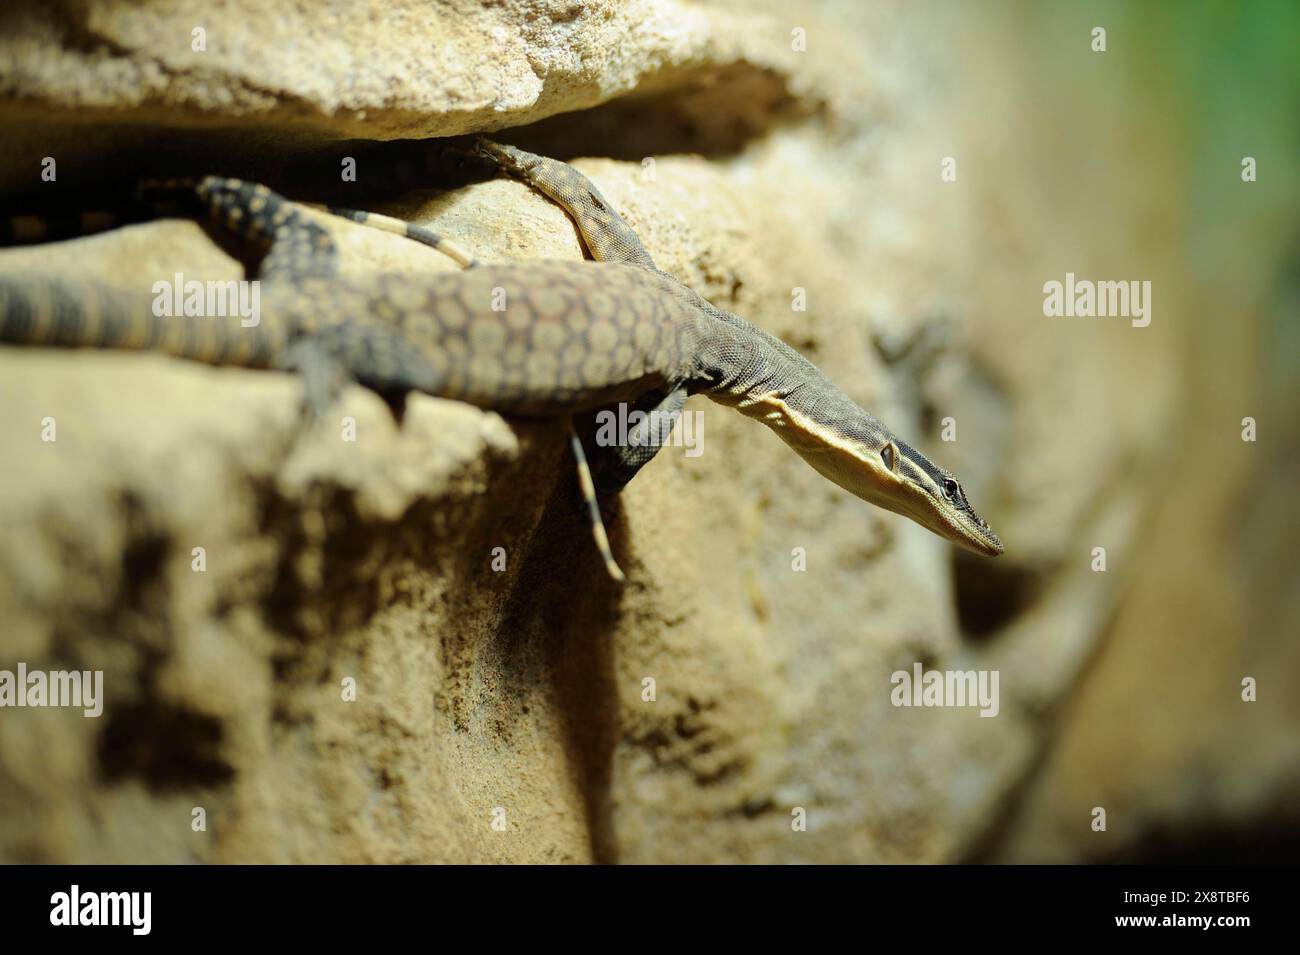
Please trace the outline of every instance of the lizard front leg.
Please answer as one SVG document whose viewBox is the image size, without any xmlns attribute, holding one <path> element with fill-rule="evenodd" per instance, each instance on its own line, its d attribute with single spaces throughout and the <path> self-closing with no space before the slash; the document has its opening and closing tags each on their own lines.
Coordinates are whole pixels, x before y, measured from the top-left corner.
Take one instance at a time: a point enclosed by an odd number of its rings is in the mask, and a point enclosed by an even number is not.
<svg viewBox="0 0 1300 955">
<path fill-rule="evenodd" d="M 655 263 L 638 236 L 600 192 L 588 177 L 567 163 L 534 154 L 510 145 L 501 144 L 479 137 L 474 144 L 478 154 L 494 163 L 505 173 L 524 182 L 560 206 L 574 221 L 592 258 L 597 261 L 622 263 L 656 270 Z"/>
<path fill-rule="evenodd" d="M 263 185 L 229 177 L 206 176 L 196 180 L 145 181 L 138 189 L 138 197 L 148 204 L 161 205 L 189 195 L 201 211 L 206 211 L 212 221 L 230 234 L 250 244 L 262 254 L 254 277 L 264 280 L 293 280 L 309 277 L 330 277 L 338 274 L 338 249 L 327 230 L 306 218 L 294 203 Z"/>
<path fill-rule="evenodd" d="M 588 448 L 593 480 L 598 494 L 602 496 L 617 494 L 659 451 L 669 440 L 688 394 L 685 386 L 666 392 L 657 390 L 628 405 L 628 413 L 640 412 L 645 416 L 628 432 L 625 443 L 611 443 L 606 440 L 608 415 L 619 416 L 619 405 L 612 405 L 601 409 L 585 420 L 583 438 Z"/>
</svg>

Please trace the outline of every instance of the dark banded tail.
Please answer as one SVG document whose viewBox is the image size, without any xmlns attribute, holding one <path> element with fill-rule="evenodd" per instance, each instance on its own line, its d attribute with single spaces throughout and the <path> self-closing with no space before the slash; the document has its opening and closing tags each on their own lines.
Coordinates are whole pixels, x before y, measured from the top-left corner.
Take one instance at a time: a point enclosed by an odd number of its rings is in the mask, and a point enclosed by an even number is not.
<svg viewBox="0 0 1300 955">
<path fill-rule="evenodd" d="M 90 281 L 71 283 L 55 278 L 24 277 L 20 279 L 0 277 L 0 344 L 102 349 L 154 350 L 203 363 L 257 368 L 278 367 L 287 346 L 282 329 L 278 333 L 262 323 L 245 328 L 238 315 L 217 317 L 161 316 L 154 314 L 155 295 L 134 295 Z"/>
<path fill-rule="evenodd" d="M 147 214 L 138 208 L 125 206 L 118 208 L 51 214 L 21 214 L 0 216 L 0 247 L 18 246 L 72 239 L 102 233 L 121 226 L 143 221 Z"/>
<path fill-rule="evenodd" d="M 129 225 L 175 216 L 192 218 L 203 211 L 196 199 L 192 182 L 186 188 L 183 181 L 177 180 L 166 183 L 148 181 L 140 184 L 130 196 L 84 196 L 85 202 L 73 207 L 66 204 L 78 202 L 77 198 L 62 199 L 65 208 L 53 211 L 45 209 L 35 213 L 8 212 L 0 216 L 0 247 L 18 246 L 75 239 L 105 232 Z"/>
<path fill-rule="evenodd" d="M 400 235 L 440 251 L 465 269 L 481 265 L 469 252 L 440 234 L 420 225 L 385 215 L 358 210 L 325 205 L 325 210 L 334 215 L 347 220 L 394 234 Z"/>
</svg>

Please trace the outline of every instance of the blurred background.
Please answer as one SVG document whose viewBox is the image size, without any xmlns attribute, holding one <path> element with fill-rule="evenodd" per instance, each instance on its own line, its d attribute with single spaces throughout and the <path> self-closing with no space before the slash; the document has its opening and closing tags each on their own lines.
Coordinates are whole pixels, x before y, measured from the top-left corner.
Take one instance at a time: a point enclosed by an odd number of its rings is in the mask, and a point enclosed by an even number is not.
<svg viewBox="0 0 1300 955">
<path fill-rule="evenodd" d="M 961 50 L 974 61 L 959 98 L 962 127 L 982 169 L 1003 179 L 980 195 L 976 242 L 966 252 L 981 305 L 974 340 L 987 342 L 990 364 L 1006 363 L 1027 378 L 1031 426 L 1020 435 L 1040 475 L 1042 501 L 1024 511 L 1024 522 L 1049 524 L 1052 510 L 1077 494 L 1098 527 L 1108 507 L 1128 511 L 1116 522 L 1130 542 L 1115 572 L 1124 579 L 1072 690 L 1051 708 L 1052 735 L 974 858 L 992 861 L 1293 861 L 1300 856 L 1300 619 L 1294 554 L 1300 539 L 1296 510 L 1300 232 L 1297 205 L 1300 134 L 1300 10 L 1293 4 L 1097 4 L 1083 14 L 1109 33 L 1104 55 L 1079 42 L 1080 11 L 1061 5 L 1028 3 L 971 12 Z M 1081 276 L 1150 278 L 1154 319 L 1146 329 L 1107 319 L 1032 319 L 1035 285 L 1068 272 Z M 1076 822 L 1093 805 L 1117 808 L 1126 822 L 1104 842 Z M 1247 416 L 1272 433 L 1252 443 L 1241 438 Z M 1244 157 L 1273 172 L 1243 183 Z M 1242 702 L 1242 679 L 1258 681 L 1258 702 Z M 1078 539 L 1083 547 L 1104 537 L 1091 528 Z"/>
</svg>

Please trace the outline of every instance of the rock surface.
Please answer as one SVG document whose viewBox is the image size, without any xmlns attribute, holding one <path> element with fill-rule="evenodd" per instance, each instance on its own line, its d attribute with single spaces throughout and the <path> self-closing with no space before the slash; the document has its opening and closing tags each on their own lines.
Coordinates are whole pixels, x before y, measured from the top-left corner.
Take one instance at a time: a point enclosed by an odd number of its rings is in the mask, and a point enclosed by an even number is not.
<svg viewBox="0 0 1300 955">
<path fill-rule="evenodd" d="M 64 710 L 0 710 L 0 860 L 44 862 L 835 862 L 1103 856 L 1133 845 L 1156 808 L 1119 783 L 1131 833 L 1105 851 L 1086 841 L 1097 766 L 1039 767 L 1052 733 L 1087 751 L 1090 733 L 1063 705 L 1106 636 L 1152 614 L 1121 600 L 1154 552 L 1143 529 L 1161 521 L 1162 473 L 1196 446 L 1179 426 L 1197 360 L 1182 353 L 1173 319 L 1145 329 L 1055 325 L 1041 318 L 1041 282 L 1070 270 L 1154 278 L 1167 316 L 1198 306 L 1161 217 L 1176 211 L 1172 192 L 1137 195 L 1111 218 L 1091 219 L 1087 195 L 1053 196 L 1086 229 L 1058 230 L 1022 176 L 1083 174 L 1086 158 L 1034 133 L 1045 117 L 1010 83 L 971 103 L 943 53 L 962 28 L 939 31 L 907 4 L 812 3 L 794 19 L 777 4 L 467 2 L 172 4 L 164 15 L 92 2 L 12 5 L 0 43 L 0 123 L 13 146 L 0 163 L 0 191 L 36 197 L 152 170 L 291 173 L 280 162 L 337 170 L 341 156 L 363 154 L 359 187 L 409 181 L 410 170 L 372 143 L 537 124 L 510 137 L 577 162 L 640 233 L 662 268 L 804 351 L 852 395 L 957 473 L 1010 548 L 996 563 L 958 558 L 929 534 L 830 486 L 763 429 L 703 399 L 705 454 L 661 453 L 606 515 L 628 585 L 608 582 L 587 538 L 560 426 L 512 421 L 453 402 L 414 395 L 400 425 L 375 395 L 352 388 L 336 415 L 356 419 L 355 443 L 333 419 L 301 427 L 296 381 L 276 374 L 209 369 L 150 355 L 0 350 L 0 667 L 103 669 L 107 703 L 99 720 Z M 405 188 L 367 206 L 427 224 L 489 260 L 583 255 L 568 218 L 520 185 L 500 180 L 451 190 Z M 164 220 L 65 243 L 0 251 L 0 272 L 57 271 L 131 286 L 171 275 L 237 279 L 241 267 L 194 223 Z M 892 672 L 928 668 L 998 669 L 1000 714 L 891 706 Z M 339 239 L 347 271 L 451 269 L 430 249 L 321 216 Z M 1295 788 L 1296 750 L 1271 748 L 1263 781 L 1228 804 L 1249 820 Z M 1122 654 L 1089 673 L 1078 713 L 1126 685 Z M 1266 734 L 1295 716 L 1276 704 L 1255 713 Z M 1233 746 L 1227 729 L 1201 753 L 1210 768 Z M 1109 141 L 1120 147 L 1144 116 L 1137 106 Z M 58 186 L 38 180 L 43 156 L 58 160 Z M 1001 137 L 1032 143 L 1007 167 Z M 937 173 L 961 143 L 958 184 Z M 1255 466 L 1238 461 L 1239 488 L 1254 486 Z M 1097 545 L 1108 549 L 1106 574 L 1088 566 Z M 958 441 L 938 439 L 947 417 L 956 418 Z M 1171 766 L 1183 738 L 1164 730 Z M 1185 586 L 1217 572 L 1207 558 Z M 1230 354 L 1228 378 L 1252 356 Z"/>
</svg>

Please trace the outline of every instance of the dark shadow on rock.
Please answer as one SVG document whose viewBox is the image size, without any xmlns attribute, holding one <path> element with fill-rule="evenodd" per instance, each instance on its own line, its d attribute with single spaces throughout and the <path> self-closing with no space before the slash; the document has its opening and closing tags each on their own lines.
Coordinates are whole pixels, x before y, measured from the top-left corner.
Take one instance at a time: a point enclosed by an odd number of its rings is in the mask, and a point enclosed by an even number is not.
<svg viewBox="0 0 1300 955">
<path fill-rule="evenodd" d="M 954 561 L 954 581 L 958 617 L 963 635 L 974 640 L 990 639 L 1022 614 L 1039 599 L 1044 584 L 1041 575 L 1031 568 L 1005 557 L 994 559 L 969 554 L 963 551 L 956 554 Z"/>
<path fill-rule="evenodd" d="M 549 682 L 565 733 L 564 746 L 582 796 L 594 862 L 616 863 L 619 849 L 612 828 L 610 796 L 612 760 L 619 733 L 618 700 L 614 679 L 612 640 L 622 601 L 622 587 L 608 577 L 593 544 L 575 475 L 558 482 L 521 559 L 520 573 L 501 618 L 496 647 L 504 658 L 503 669 L 521 683 L 533 675 Z M 613 548 L 621 564 L 626 558 L 625 527 L 617 500 L 602 503 Z M 530 674 L 532 661 L 537 660 L 539 673 Z"/>
<path fill-rule="evenodd" d="M 718 159 L 736 154 L 777 127 L 805 120 L 822 111 L 823 103 L 798 98 L 790 89 L 786 75 L 748 62 L 707 68 L 668 91 L 627 95 L 590 109 L 559 115 L 492 135 L 522 147 L 560 160 L 593 155 L 639 163 L 646 157 L 673 154 L 697 154 Z"/>
</svg>

